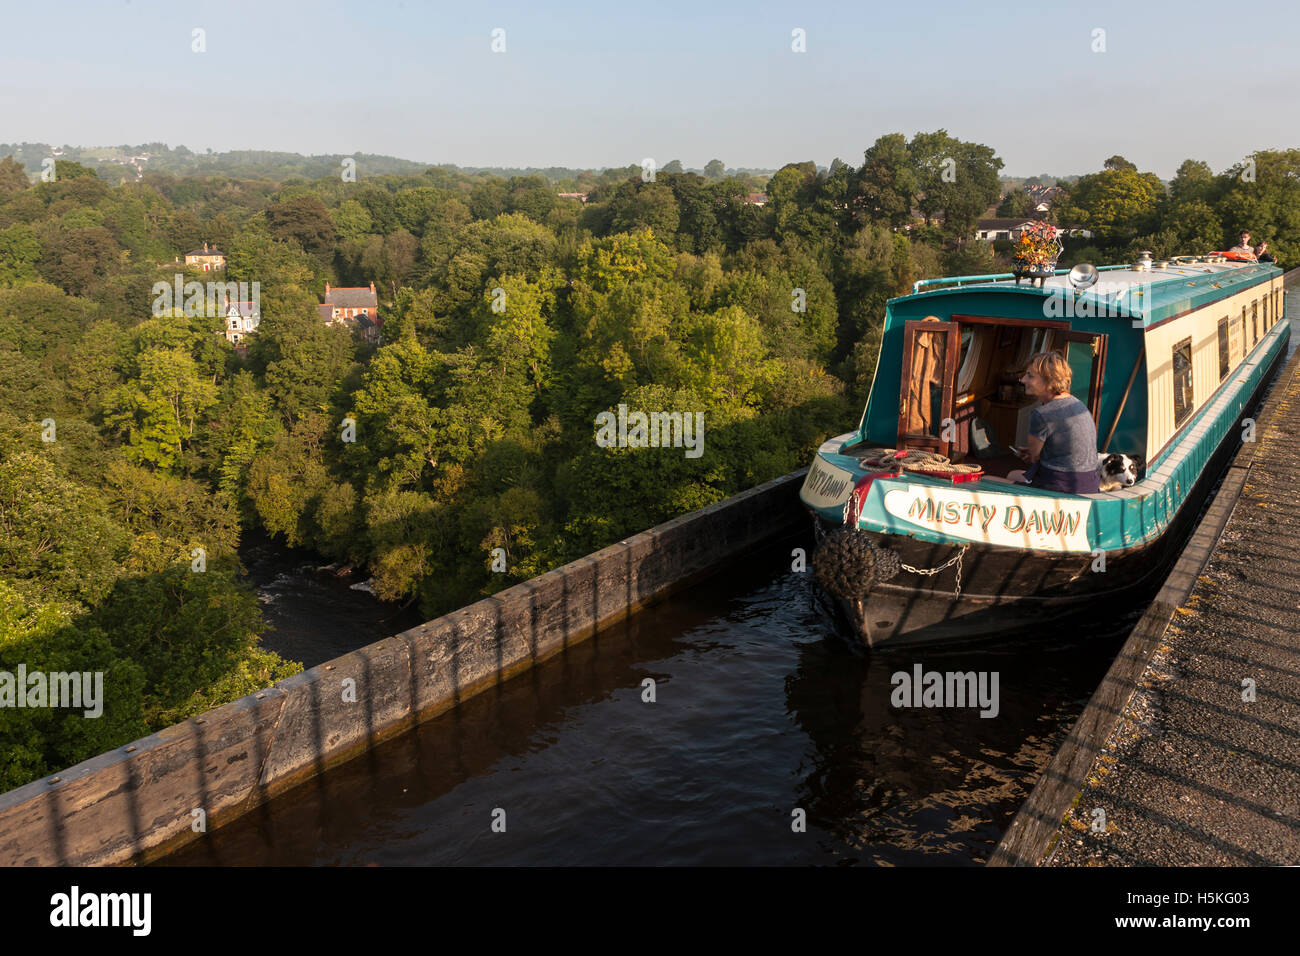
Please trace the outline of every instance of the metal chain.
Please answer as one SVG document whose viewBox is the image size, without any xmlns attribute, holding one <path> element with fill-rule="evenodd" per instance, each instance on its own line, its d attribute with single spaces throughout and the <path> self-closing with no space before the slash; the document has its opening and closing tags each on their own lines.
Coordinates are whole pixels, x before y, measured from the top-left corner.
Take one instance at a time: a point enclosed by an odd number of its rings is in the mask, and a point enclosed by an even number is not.
<svg viewBox="0 0 1300 956">
<path fill-rule="evenodd" d="M 841 517 L 841 523 L 847 526 L 850 524 L 849 520 L 850 510 L 859 496 L 856 488 L 850 495 L 846 501 L 842 510 Z M 860 516 L 860 507 L 858 512 Z M 855 520 L 854 525 L 857 525 Z"/>
<path fill-rule="evenodd" d="M 900 562 L 900 567 L 909 572 L 925 576 L 932 576 L 941 572 L 956 563 L 957 567 L 955 596 L 960 597 L 962 586 L 961 580 L 963 567 L 962 563 L 964 555 L 969 546 L 961 546 L 957 554 L 942 565 L 929 569 L 922 569 Z M 813 515 L 813 522 L 816 542 L 819 546 L 825 539 L 828 534 L 817 517 Z M 853 499 L 852 494 L 844 506 L 843 519 L 846 524 L 849 510 Z"/>
<path fill-rule="evenodd" d="M 962 546 L 955 556 L 943 564 L 932 569 L 919 569 L 900 562 L 900 567 L 904 570 L 924 576 L 931 576 L 937 574 L 956 563 L 957 565 L 956 588 L 955 595 L 959 597 L 961 592 L 962 559 L 969 546 Z"/>
</svg>

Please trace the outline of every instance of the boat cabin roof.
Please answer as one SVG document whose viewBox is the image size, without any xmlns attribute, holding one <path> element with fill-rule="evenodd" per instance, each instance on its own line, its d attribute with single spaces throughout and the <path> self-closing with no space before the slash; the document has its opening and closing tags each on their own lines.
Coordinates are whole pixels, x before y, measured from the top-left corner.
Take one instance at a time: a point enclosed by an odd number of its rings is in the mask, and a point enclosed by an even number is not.
<svg viewBox="0 0 1300 956">
<path fill-rule="evenodd" d="M 977 277 L 951 279 L 956 285 L 916 292 L 890 300 L 890 304 L 916 299 L 994 290 L 1038 297 L 1071 296 L 1077 310 L 1086 300 L 1093 315 L 1121 317 L 1125 323 L 1141 321 L 1142 327 L 1147 327 L 1234 294 L 1243 288 L 1280 274 L 1282 270 L 1275 265 L 1244 262 L 1198 263 L 1170 263 L 1167 267 L 1138 271 L 1130 266 L 1100 268 L 1097 282 L 1087 290 L 1077 291 L 1070 285 L 1066 272 L 1045 279 L 1041 288 L 1026 279 L 1017 284 L 1013 278 Z"/>
</svg>

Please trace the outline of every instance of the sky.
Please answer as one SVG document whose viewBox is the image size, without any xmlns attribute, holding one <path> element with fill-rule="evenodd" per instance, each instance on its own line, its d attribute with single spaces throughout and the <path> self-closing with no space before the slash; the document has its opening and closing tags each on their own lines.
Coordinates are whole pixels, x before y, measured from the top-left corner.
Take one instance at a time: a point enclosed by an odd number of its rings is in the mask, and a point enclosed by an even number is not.
<svg viewBox="0 0 1300 956">
<path fill-rule="evenodd" d="M 1217 173 L 1258 149 L 1299 146 L 1300 59 L 1294 55 L 1300 6 L 1284 4 L 985 2 L 752 2 L 422 3 L 411 0 L 355 2 L 52 1 L 6 4 L 0 41 L 0 141 L 89 146 L 163 142 L 196 150 L 264 149 L 313 154 L 379 153 L 422 162 L 471 166 L 595 168 L 677 160 L 697 169 L 716 157 L 729 167 L 774 168 L 808 159 L 825 166 L 836 156 L 856 166 L 878 135 L 938 130 L 994 147 L 1008 176 L 1094 172 L 1116 152 L 1168 180 L 1187 157 L 1205 160 Z M 795 52 L 795 30 L 803 31 L 804 52 Z M 195 30 L 202 30 L 203 52 L 196 52 Z"/>
</svg>

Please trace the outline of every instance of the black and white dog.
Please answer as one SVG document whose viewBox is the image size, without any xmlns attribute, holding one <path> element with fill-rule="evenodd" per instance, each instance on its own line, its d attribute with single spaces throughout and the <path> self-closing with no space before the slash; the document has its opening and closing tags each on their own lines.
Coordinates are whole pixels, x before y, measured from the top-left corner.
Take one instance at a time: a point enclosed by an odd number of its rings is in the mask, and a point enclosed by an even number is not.
<svg viewBox="0 0 1300 956">
<path fill-rule="evenodd" d="M 1140 457 L 1117 454 L 1109 454 L 1099 453 L 1100 491 L 1105 492 L 1131 486 L 1137 482 L 1142 465 Z"/>
</svg>

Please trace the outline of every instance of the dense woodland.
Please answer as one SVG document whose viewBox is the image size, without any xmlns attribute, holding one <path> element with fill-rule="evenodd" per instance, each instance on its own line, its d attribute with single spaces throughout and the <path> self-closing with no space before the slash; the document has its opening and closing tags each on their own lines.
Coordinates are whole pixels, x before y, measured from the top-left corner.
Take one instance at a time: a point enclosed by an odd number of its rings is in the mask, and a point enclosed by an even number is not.
<svg viewBox="0 0 1300 956">
<path fill-rule="evenodd" d="M 12 787 L 266 685 L 300 668 L 259 648 L 260 605 L 238 576 L 240 532 L 260 527 L 280 541 L 368 569 L 377 594 L 436 615 L 805 464 L 820 440 L 857 422 L 873 370 L 884 303 L 924 276 L 1000 271 L 996 248 L 970 240 L 975 220 L 1002 197 L 994 150 L 938 133 L 880 137 L 859 165 L 792 163 L 769 177 L 766 206 L 745 202 L 752 178 L 662 170 L 647 182 L 638 167 L 587 174 L 588 202 L 558 198 L 564 186 L 541 175 L 502 177 L 438 167 L 408 174 L 276 180 L 154 174 L 113 186 L 79 163 L 58 161 L 55 182 L 33 181 L 19 162 L 0 160 L 0 670 L 104 671 L 107 703 L 99 720 L 64 710 L 0 709 L 0 788 Z M 1106 263 L 1145 247 L 1161 255 L 1225 248 L 1245 226 L 1286 260 L 1300 248 L 1300 151 L 1264 152 L 1218 175 L 1190 159 L 1168 185 L 1117 157 L 1069 186 L 1053 216 L 1092 228 L 1097 238 L 1066 255 Z M 153 315 L 153 285 L 183 269 L 176 259 L 207 241 L 230 256 L 224 280 L 261 283 L 261 324 L 242 358 L 220 336 L 222 316 Z M 679 449 L 599 448 L 593 439 L 595 415 L 623 402 L 635 409 L 705 412 L 705 454 L 690 459 Z M 325 284 L 364 285 L 375 281 L 385 321 L 378 346 L 323 323 L 316 309 Z M 505 550 L 506 571 L 491 570 L 494 548 Z M 343 441 L 343 420 L 355 421 L 355 442 Z"/>
</svg>

